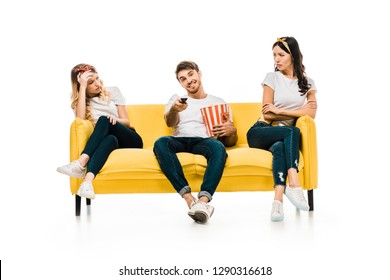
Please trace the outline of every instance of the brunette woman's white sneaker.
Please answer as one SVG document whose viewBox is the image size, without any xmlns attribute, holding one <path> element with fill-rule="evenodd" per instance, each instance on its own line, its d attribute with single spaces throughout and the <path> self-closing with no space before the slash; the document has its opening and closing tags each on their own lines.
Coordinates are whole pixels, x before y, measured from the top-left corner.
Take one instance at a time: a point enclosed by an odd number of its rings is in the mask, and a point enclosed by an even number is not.
<svg viewBox="0 0 390 280">
<path fill-rule="evenodd" d="M 283 221 L 284 218 L 283 205 L 280 201 L 276 200 L 275 199 L 272 205 L 271 216 L 271 220 L 275 222 L 282 221 Z"/>
<path fill-rule="evenodd" d="M 293 187 L 295 188 L 290 187 L 287 185 L 284 193 L 286 196 L 296 208 L 297 208 L 304 211 L 308 211 L 310 208 L 307 201 L 306 200 L 303 191 L 301 187 Z"/>
<path fill-rule="evenodd" d="M 60 173 L 67 175 L 71 177 L 80 178 L 84 178 L 85 174 L 84 170 L 86 169 L 76 160 L 68 164 L 57 168 L 57 171 Z"/>
<path fill-rule="evenodd" d="M 92 199 L 96 198 L 95 197 L 95 195 L 92 183 L 89 181 L 84 181 L 80 186 L 78 190 L 77 194 L 81 197 Z"/>
</svg>

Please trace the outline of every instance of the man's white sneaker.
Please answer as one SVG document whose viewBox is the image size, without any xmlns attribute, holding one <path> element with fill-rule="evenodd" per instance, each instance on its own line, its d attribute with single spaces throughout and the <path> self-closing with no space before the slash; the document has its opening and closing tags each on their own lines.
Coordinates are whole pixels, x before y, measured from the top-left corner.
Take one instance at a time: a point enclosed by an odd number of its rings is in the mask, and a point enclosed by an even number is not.
<svg viewBox="0 0 390 280">
<path fill-rule="evenodd" d="M 284 218 L 283 205 L 280 201 L 276 200 L 275 199 L 272 205 L 271 218 L 271 220 L 275 222 L 282 221 L 283 221 Z"/>
<path fill-rule="evenodd" d="M 82 164 L 75 160 L 68 164 L 57 168 L 57 171 L 60 173 L 67 175 L 71 177 L 80 178 L 84 178 L 85 174 L 84 170 L 86 169 L 80 165 Z"/>
<path fill-rule="evenodd" d="M 80 186 L 78 190 L 77 194 L 81 197 L 92 199 L 96 198 L 95 197 L 95 195 L 92 183 L 89 181 L 84 181 Z"/>
<path fill-rule="evenodd" d="M 193 209 L 193 206 L 198 202 L 195 200 L 193 201 L 192 201 L 191 205 L 190 205 L 188 213 L 194 213 L 192 207 Z"/>
<path fill-rule="evenodd" d="M 214 211 L 214 207 L 203 202 L 198 202 L 196 203 L 192 203 L 190 208 L 188 212 L 188 215 L 198 223 L 204 224 L 205 223 L 209 220 L 212 215 Z"/>
<path fill-rule="evenodd" d="M 303 191 L 301 187 L 296 187 L 292 188 L 287 185 L 284 193 L 286 196 L 291 202 L 295 207 L 301 210 L 308 211 L 310 208 L 305 198 Z"/>
</svg>

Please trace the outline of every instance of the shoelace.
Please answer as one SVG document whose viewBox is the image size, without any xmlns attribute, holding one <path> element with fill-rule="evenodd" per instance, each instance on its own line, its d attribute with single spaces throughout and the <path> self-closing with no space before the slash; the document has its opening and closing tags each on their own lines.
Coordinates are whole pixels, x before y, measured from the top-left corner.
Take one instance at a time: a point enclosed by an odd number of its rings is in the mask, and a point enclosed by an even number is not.
<svg viewBox="0 0 390 280">
<path fill-rule="evenodd" d="M 198 201 L 197 204 L 201 204 L 201 205 L 205 206 L 206 210 L 207 210 L 208 215 L 210 215 L 211 210 L 210 206 L 206 203 L 201 201 Z"/>
<path fill-rule="evenodd" d="M 77 161 L 76 160 L 72 162 L 72 169 L 75 168 L 77 168 L 81 170 L 82 171 L 84 171 L 85 168 L 81 166 L 81 164 Z"/>
<path fill-rule="evenodd" d="M 84 190 L 87 191 L 92 191 L 92 184 L 89 182 L 87 182 L 83 185 L 85 186 Z"/>
<path fill-rule="evenodd" d="M 296 197 L 298 197 L 300 201 L 303 201 L 301 202 L 305 201 L 305 198 L 302 191 L 301 191 L 298 189 L 294 188 L 292 189 L 295 193 Z"/>
<path fill-rule="evenodd" d="M 282 212 L 280 211 L 281 207 L 280 208 L 281 204 L 277 203 L 273 203 L 273 207 L 272 212 L 276 212 L 280 214 Z"/>
</svg>

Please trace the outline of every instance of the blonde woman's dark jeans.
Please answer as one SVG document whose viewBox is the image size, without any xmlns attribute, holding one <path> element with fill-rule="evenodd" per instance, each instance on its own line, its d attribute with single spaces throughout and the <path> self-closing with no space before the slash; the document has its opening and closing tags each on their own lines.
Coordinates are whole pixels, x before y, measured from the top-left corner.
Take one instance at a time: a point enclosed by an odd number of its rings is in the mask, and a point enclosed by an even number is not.
<svg viewBox="0 0 390 280">
<path fill-rule="evenodd" d="M 111 152 L 116 149 L 123 148 L 143 148 L 143 141 L 139 134 L 135 131 L 118 122 L 114 126 L 105 115 L 98 119 L 92 134 L 88 140 L 83 152 L 83 153 L 88 155 L 90 158 L 87 165 L 87 172 L 92 172 L 96 176 L 103 166 Z"/>
</svg>

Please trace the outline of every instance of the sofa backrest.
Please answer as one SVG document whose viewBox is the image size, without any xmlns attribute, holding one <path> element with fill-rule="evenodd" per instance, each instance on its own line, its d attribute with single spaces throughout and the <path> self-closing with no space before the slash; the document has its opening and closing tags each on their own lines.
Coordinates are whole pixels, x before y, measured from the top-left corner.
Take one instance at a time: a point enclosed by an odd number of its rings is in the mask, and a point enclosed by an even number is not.
<svg viewBox="0 0 390 280">
<path fill-rule="evenodd" d="M 261 114 L 261 102 L 257 103 L 231 103 L 229 104 L 232 110 L 233 114 L 233 122 L 236 128 L 237 128 L 238 140 L 236 145 L 246 145 L 247 143 L 246 134 L 250 127 L 252 127 L 255 122 L 260 118 Z"/>
<path fill-rule="evenodd" d="M 144 148 L 152 148 L 155 142 L 160 136 L 171 135 L 172 130 L 166 126 L 164 119 L 164 114 L 165 104 L 133 104 L 131 105 L 126 105 L 126 107 L 131 125 L 134 126 L 143 139 L 144 144 Z M 249 129 L 261 115 L 261 103 L 230 103 L 230 106 L 233 112 L 233 121 L 237 129 L 238 139 L 237 145 L 247 145 L 246 134 Z"/>
<path fill-rule="evenodd" d="M 152 148 L 155 142 L 158 138 L 162 136 L 169 135 L 173 132 L 171 130 L 165 123 L 164 118 L 164 114 L 165 104 L 144 104 L 140 105 L 126 105 L 126 108 L 130 122 L 130 123 L 136 130 L 142 138 L 144 144 L 144 148 Z"/>
</svg>

